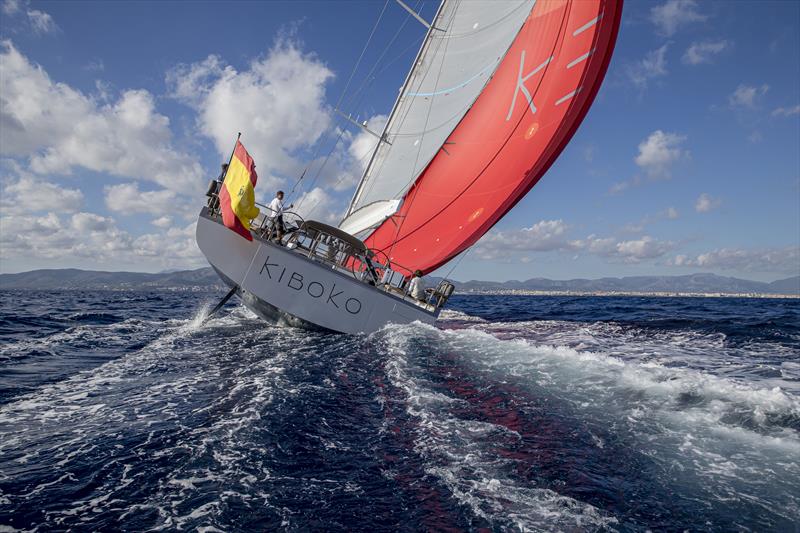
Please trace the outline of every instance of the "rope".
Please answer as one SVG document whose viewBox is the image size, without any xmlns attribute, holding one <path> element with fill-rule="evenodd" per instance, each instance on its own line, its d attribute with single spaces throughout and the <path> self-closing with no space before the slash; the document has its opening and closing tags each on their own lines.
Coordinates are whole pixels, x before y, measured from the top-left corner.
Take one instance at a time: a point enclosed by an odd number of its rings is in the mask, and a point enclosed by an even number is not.
<svg viewBox="0 0 800 533">
<path fill-rule="evenodd" d="M 392 123 L 397 125 L 392 128 L 396 131 L 401 129 L 411 112 L 413 105 L 407 105 L 397 116 Z M 384 165 L 388 159 L 388 154 L 394 148 L 390 146 L 387 150 L 387 157 L 384 157 L 379 166 L 372 169 L 371 175 L 380 175 Z M 375 186 L 377 180 L 372 180 L 364 189 L 361 194 L 362 197 L 371 193 Z M 416 87 L 421 87 L 430 72 L 430 66 L 423 76 L 419 76 L 416 82 Z M 419 61 L 423 62 L 423 58 L 438 53 L 438 48 L 435 50 L 428 49 L 425 56 L 419 56 Z M 442 39 L 436 46 L 441 47 L 443 43 L 449 44 L 449 39 Z M 414 166 L 418 163 L 419 153 L 422 147 L 422 143 L 420 143 Z M 427 125 L 432 103 L 432 99 L 425 125 Z M 406 93 L 411 92 L 412 86 L 410 82 Z M 403 191 L 408 189 L 408 183 L 401 187 Z M 411 183 L 416 178 L 412 170 Z M 424 136 L 426 128 L 424 127 L 420 135 Z M 442 62 L 440 66 L 439 77 L 441 74 Z M 439 15 L 443 16 L 442 11 L 438 11 Z M 452 25 L 452 19 L 447 23 Z M 398 106 L 401 104 L 398 99 Z M 412 68 L 416 68 L 416 63 Z M 437 84 L 439 79 L 437 76 Z M 435 20 L 432 22 L 435 24 Z"/>
<path fill-rule="evenodd" d="M 358 107 L 366 96 L 365 90 L 374 80 L 373 74 L 412 16 L 407 15 L 405 19 L 376 60 L 362 83 L 347 102 L 347 107 Z M 324 160 L 315 173 L 312 179 L 303 190 L 311 190 L 316 183 L 322 171 L 337 148 L 345 132 L 344 128 L 340 130 L 336 140 Z M 349 87 L 355 72 L 362 59 L 367 46 L 371 40 L 388 4 L 388 0 L 385 5 L 362 52 L 346 85 L 345 90 Z M 334 189 L 349 176 L 343 175 L 333 184 Z M 336 109 L 340 109 L 341 103 L 346 93 L 343 92 L 337 103 Z M 363 162 L 367 155 L 371 155 L 371 150 L 358 162 Z M 298 204 L 298 208 L 303 204 L 305 197 L 303 197 Z M 319 203 L 318 200 L 309 210 L 313 210 Z M 380 72 L 384 71 L 388 65 L 384 65 Z M 397 56 L 392 62 L 396 61 L 401 56 Z M 380 147 L 379 139 L 376 149 Z M 422 0 L 416 3 L 418 7 Z M 359 96 L 358 101 L 353 101 Z M 293 186 L 292 193 L 296 190 Z M 404 53 L 410 46 L 405 48 Z"/>
<path fill-rule="evenodd" d="M 409 14 L 400 26 L 375 62 L 362 83 L 354 92 L 350 99 L 346 104 L 346 107 L 350 108 L 358 106 L 363 98 L 354 104 L 353 102 L 358 95 L 375 79 L 371 77 L 386 54 L 397 39 L 411 17 Z M 380 70 L 383 72 L 390 63 L 389 63 Z M 410 47 L 406 47 L 405 52 Z M 416 7 L 420 4 L 418 3 Z"/>
<path fill-rule="evenodd" d="M 462 260 L 468 255 L 471 250 L 475 245 L 474 243 L 464 251 L 450 269 L 444 277 L 444 279 L 449 279 L 453 272 L 459 265 Z"/>
<path fill-rule="evenodd" d="M 346 172 L 331 186 L 335 190 L 345 179 L 351 177 Z M 322 198 L 315 203 L 308 209 L 308 213 L 311 213 L 322 200 Z M 368 152 L 358 161 L 361 163 L 366 160 L 367 156 L 372 155 Z M 298 203 L 297 210 L 302 205 L 306 198 L 304 195 Z M 338 139 L 337 142 L 338 145 Z"/>
<path fill-rule="evenodd" d="M 352 70 L 345 86 L 336 105 L 336 109 L 338 109 L 347 92 L 355 74 L 377 29 L 388 6 L 390 0 L 386 0 L 382 9 L 359 56 Z M 327 162 L 336 146 L 341 139 L 343 132 L 340 132 L 336 142 L 323 163 L 318 170 L 313 181 L 315 183 L 322 169 Z M 293 194 L 299 184 L 307 172 L 304 170 L 300 178 L 296 181 L 289 194 Z M 318 144 L 312 157 L 312 162 L 315 160 L 322 144 Z"/>
</svg>

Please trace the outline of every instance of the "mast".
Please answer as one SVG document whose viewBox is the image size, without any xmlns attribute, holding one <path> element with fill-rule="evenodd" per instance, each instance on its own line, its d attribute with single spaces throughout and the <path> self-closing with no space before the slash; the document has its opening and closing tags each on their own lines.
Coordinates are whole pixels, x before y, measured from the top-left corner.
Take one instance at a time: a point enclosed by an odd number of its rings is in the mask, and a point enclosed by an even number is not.
<svg viewBox="0 0 800 533">
<path fill-rule="evenodd" d="M 344 217 L 345 218 L 351 214 L 354 206 L 358 199 L 362 191 L 367 176 L 370 171 L 376 155 L 381 146 L 381 142 L 387 139 L 387 134 L 390 127 L 395 116 L 401 100 L 406 91 L 415 71 L 419 68 L 419 61 L 426 50 L 430 42 L 433 31 L 443 31 L 435 26 L 442 12 L 444 7 L 450 0 L 442 0 L 432 21 L 428 28 L 422 44 L 407 75 L 390 112 L 388 119 L 380 135 L 379 141 L 374 149 L 357 188 L 352 198 Z"/>
</svg>

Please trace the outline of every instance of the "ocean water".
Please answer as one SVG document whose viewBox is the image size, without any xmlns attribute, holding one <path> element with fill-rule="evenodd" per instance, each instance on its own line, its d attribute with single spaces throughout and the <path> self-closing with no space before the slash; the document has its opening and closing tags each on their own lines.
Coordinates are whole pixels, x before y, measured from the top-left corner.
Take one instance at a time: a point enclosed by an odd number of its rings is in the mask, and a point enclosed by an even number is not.
<svg viewBox="0 0 800 533">
<path fill-rule="evenodd" d="M 797 531 L 800 520 L 800 300 L 662 298 L 455 296 L 436 328 L 421 325 L 391 326 L 370 336 L 354 337 L 309 332 L 266 324 L 236 303 L 203 325 L 200 319 L 222 294 L 179 292 L 0 291 L 0 530 L 384 531 Z"/>
</svg>

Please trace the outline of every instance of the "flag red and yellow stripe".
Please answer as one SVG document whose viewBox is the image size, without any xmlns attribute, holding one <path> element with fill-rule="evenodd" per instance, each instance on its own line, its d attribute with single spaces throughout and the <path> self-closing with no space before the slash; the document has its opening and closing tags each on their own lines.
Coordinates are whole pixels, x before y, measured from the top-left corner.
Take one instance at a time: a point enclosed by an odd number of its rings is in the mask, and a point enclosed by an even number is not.
<svg viewBox="0 0 800 533">
<path fill-rule="evenodd" d="M 259 214 L 259 210 L 255 205 L 254 187 L 257 181 L 257 175 L 254 161 L 238 139 L 219 195 L 220 205 L 224 225 L 236 232 L 245 238 L 252 241 L 252 236 L 249 229 L 251 221 Z"/>
</svg>

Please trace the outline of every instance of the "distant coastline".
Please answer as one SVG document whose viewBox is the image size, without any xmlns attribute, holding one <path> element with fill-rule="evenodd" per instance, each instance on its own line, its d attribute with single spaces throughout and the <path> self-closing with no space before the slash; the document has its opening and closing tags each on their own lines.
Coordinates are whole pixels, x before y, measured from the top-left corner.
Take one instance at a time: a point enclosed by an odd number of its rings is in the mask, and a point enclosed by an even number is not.
<svg viewBox="0 0 800 533">
<path fill-rule="evenodd" d="M 764 293 L 734 293 L 712 292 L 708 293 L 688 292 L 644 292 L 622 291 L 546 291 L 508 289 L 510 290 L 481 290 L 457 291 L 457 294 L 482 295 L 510 295 L 533 296 L 563 296 L 586 297 L 671 297 L 694 298 L 753 298 L 776 299 L 800 299 L 800 294 Z"/>
<path fill-rule="evenodd" d="M 476 281 L 455 282 L 457 294 L 552 296 L 612 296 L 790 298 L 800 298 L 800 276 L 783 279 L 769 283 L 715 275 L 706 273 L 700 273 L 682 276 L 639 276 L 616 278 L 557 280 L 534 278 L 524 281 L 513 280 L 504 282 Z M 27 290 L 140 290 L 203 291 L 224 289 L 224 285 L 212 269 L 207 267 L 199 269 L 153 273 L 92 271 L 76 269 L 55 269 L 37 270 L 13 274 L 0 274 L 0 290 L 20 289 Z M 438 279 L 432 276 L 428 285 L 434 284 Z"/>
</svg>

